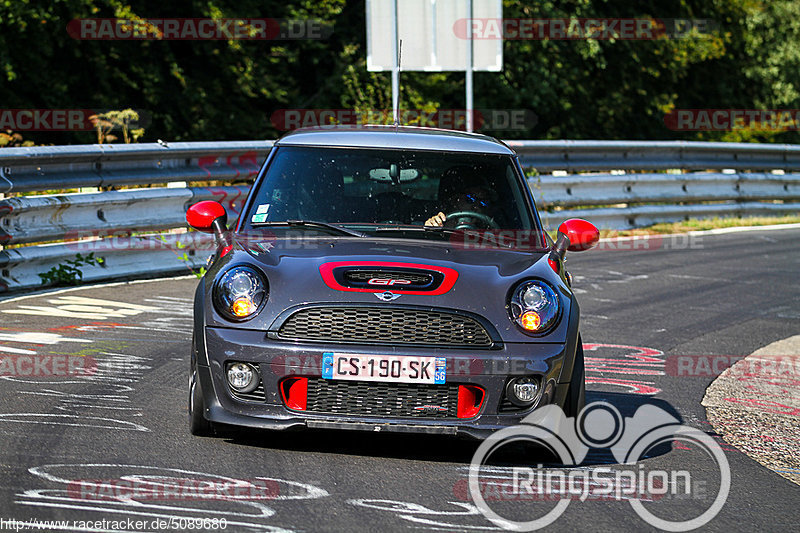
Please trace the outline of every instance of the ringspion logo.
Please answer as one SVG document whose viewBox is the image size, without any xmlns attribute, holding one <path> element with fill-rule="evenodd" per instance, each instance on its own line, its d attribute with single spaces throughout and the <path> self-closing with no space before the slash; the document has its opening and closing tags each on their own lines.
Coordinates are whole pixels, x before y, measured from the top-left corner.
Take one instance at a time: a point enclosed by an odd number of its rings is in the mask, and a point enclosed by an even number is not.
<svg viewBox="0 0 800 533">
<path fill-rule="evenodd" d="M 669 531 L 688 531 L 705 525 L 715 517 L 726 503 L 731 483 L 730 465 L 720 446 L 705 432 L 682 424 L 668 412 L 653 405 L 643 405 L 630 417 L 625 417 L 609 402 L 594 402 L 587 405 L 575 418 L 569 417 L 556 405 L 548 405 L 534 411 L 523 419 L 521 424 L 495 432 L 480 444 L 471 462 L 468 481 L 469 494 L 481 514 L 500 528 L 517 531 L 533 531 L 549 526 L 561 516 L 572 502 L 599 499 L 626 501 L 640 518 L 653 527 Z M 497 468 L 487 465 L 491 456 L 506 446 L 528 442 L 549 450 L 564 467 L 516 466 L 498 482 Z M 679 469 L 666 470 L 641 461 L 657 448 L 679 441 L 688 450 L 697 450 L 696 459 L 703 462 L 702 466 L 689 467 L 690 463 L 682 463 Z M 581 465 L 592 450 L 608 450 L 619 465 L 612 468 Z M 688 498 L 697 501 L 711 501 L 696 517 L 683 513 L 676 517 L 666 504 L 673 503 L 682 509 L 682 501 Z M 509 508 L 496 502 L 518 503 L 531 520 L 510 520 L 499 513 Z M 544 505 L 555 500 L 555 505 Z"/>
</svg>

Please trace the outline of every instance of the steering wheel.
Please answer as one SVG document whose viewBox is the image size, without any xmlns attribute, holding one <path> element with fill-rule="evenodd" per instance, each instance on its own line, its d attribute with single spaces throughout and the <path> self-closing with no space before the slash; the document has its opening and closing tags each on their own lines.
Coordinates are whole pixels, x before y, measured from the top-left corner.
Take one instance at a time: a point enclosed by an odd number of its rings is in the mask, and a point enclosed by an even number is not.
<svg viewBox="0 0 800 533">
<path fill-rule="evenodd" d="M 467 218 L 486 226 L 489 229 L 500 229 L 499 224 L 492 218 L 484 214 L 471 211 L 459 211 L 446 215 L 445 224 L 450 220 Z M 462 221 L 457 221 L 455 229 L 474 229 L 472 224 L 466 223 Z"/>
</svg>

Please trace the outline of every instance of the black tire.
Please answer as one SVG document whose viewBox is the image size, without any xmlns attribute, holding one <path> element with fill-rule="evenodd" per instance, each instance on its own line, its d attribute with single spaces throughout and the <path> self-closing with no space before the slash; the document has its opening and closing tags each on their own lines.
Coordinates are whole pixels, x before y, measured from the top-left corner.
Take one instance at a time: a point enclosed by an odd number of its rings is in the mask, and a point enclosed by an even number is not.
<svg viewBox="0 0 800 533">
<path fill-rule="evenodd" d="M 585 372 L 584 355 L 581 338 L 579 334 L 578 338 L 575 359 L 573 369 L 564 409 L 566 416 L 575 419 L 585 406 Z"/>
<path fill-rule="evenodd" d="M 189 403 L 189 427 L 191 435 L 200 436 L 215 436 L 214 424 L 206 419 L 203 414 L 204 410 L 204 402 L 197 383 L 197 376 L 195 372 L 190 380 Z"/>
</svg>

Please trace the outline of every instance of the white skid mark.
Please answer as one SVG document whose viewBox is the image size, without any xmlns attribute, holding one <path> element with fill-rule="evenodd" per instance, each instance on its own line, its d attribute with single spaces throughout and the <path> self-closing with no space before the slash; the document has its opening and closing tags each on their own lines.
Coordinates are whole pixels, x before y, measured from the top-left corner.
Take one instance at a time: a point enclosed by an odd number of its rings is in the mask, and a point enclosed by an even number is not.
<svg viewBox="0 0 800 533">
<path fill-rule="evenodd" d="M 87 394 L 77 394 L 49 389 L 44 389 L 40 391 L 20 391 L 21 394 L 26 394 L 46 396 L 54 396 L 63 398 L 67 398 L 87 400 L 98 400 L 122 402 L 130 402 L 130 400 L 127 396 L 117 395 Z"/>
<path fill-rule="evenodd" d="M 31 501 L 19 501 L 18 499 L 17 504 L 31 506 L 82 510 L 89 511 L 96 511 L 106 513 L 114 513 L 128 515 L 133 515 L 167 519 L 174 518 L 187 518 L 180 515 L 149 512 L 126 509 L 115 509 L 111 508 L 64 504 L 47 502 Z M 293 530 L 288 530 L 284 528 L 256 523 L 226 520 L 226 524 L 235 526 L 248 527 L 261 530 L 272 533 L 292 533 Z M 110 531 L 117 533 L 117 530 L 103 530 L 87 529 L 83 531 L 99 532 Z M 198 509 L 197 511 L 209 514 L 208 510 L 202 509 Z M 62 500 L 74 502 L 75 500 L 65 498 Z M 176 508 L 177 511 L 182 511 L 182 508 Z M 75 530 L 71 526 L 69 530 Z"/>
<path fill-rule="evenodd" d="M 268 518 L 274 515 L 275 511 L 261 503 L 239 499 L 236 503 L 255 508 L 257 512 L 252 513 L 228 511 L 206 508 L 184 507 L 144 502 L 130 498 L 95 500 L 81 500 L 74 495 L 70 495 L 68 490 L 58 489 L 38 489 L 36 490 L 28 490 L 16 495 L 23 498 L 38 498 L 42 500 L 64 501 L 82 506 L 101 505 L 105 507 L 104 511 L 125 512 L 115 508 L 133 507 L 141 509 L 154 509 L 168 511 L 181 511 L 191 513 L 204 513 L 208 515 L 229 515 L 250 518 Z"/>
<path fill-rule="evenodd" d="M 497 531 L 503 531 L 507 529 L 494 526 L 486 525 L 469 525 L 441 522 L 411 515 L 399 515 L 399 517 L 405 520 L 426 525 L 438 529 L 442 529 L 448 531 L 459 530 L 457 529 L 466 530 Z"/>
<path fill-rule="evenodd" d="M 471 504 L 462 502 L 447 502 L 462 508 L 464 510 L 456 511 L 437 511 L 416 503 L 382 499 L 350 499 L 347 503 L 357 506 L 396 513 L 407 513 L 431 515 L 444 516 L 463 516 L 480 515 L 479 510 Z"/>
<path fill-rule="evenodd" d="M 451 519 L 455 517 L 480 516 L 480 511 L 473 505 L 469 503 L 452 501 L 447 503 L 464 509 L 457 511 L 438 511 L 416 503 L 391 500 L 369 499 L 351 499 L 346 503 L 357 506 L 389 512 L 406 521 L 424 525 L 432 529 L 444 529 L 449 531 L 458 530 L 500 530 L 500 528 L 485 524 L 479 525 L 470 525 L 447 522 L 439 522 L 431 517 L 442 517 L 441 519 Z"/>
<path fill-rule="evenodd" d="M 125 309 L 136 310 L 141 312 L 154 311 L 158 310 L 155 307 L 123 302 L 94 298 L 71 296 L 64 296 L 49 301 L 49 302 L 57 305 L 62 304 L 78 304 L 94 306 L 107 306 Z"/>
<path fill-rule="evenodd" d="M 184 502 L 176 502 L 172 504 L 147 500 L 147 491 L 141 493 L 139 498 L 123 496 L 102 501 L 78 498 L 67 489 L 35 489 L 17 493 L 17 503 L 21 505 L 73 509 L 111 514 L 130 514 L 164 518 L 185 518 L 198 515 L 225 518 L 228 524 L 242 528 L 251 528 L 271 532 L 290 531 L 280 527 L 249 521 L 266 519 L 274 515 L 276 511 L 262 503 L 246 499 L 211 499 L 222 504 L 222 508 L 195 507 Z M 28 468 L 28 472 L 37 477 L 69 488 L 81 479 L 97 480 L 106 479 L 138 484 L 142 487 L 150 486 L 153 491 L 162 491 L 174 486 L 183 486 L 186 481 L 196 480 L 205 484 L 218 483 L 240 487 L 250 486 L 253 482 L 230 477 L 189 470 L 152 466 L 117 464 L 90 463 L 86 464 L 51 464 Z M 277 478 L 261 477 L 255 479 L 272 481 L 282 485 L 299 488 L 303 492 L 291 495 L 291 490 L 280 490 L 274 500 L 316 499 L 330 495 L 324 489 L 309 484 Z M 73 480 L 71 474 L 77 476 Z"/>
<path fill-rule="evenodd" d="M 21 305 L 15 309 L 2 309 L 4 313 L 62 317 L 101 320 L 112 318 L 122 318 L 136 315 L 146 312 L 170 312 L 159 308 L 137 304 L 94 298 L 75 296 L 63 296 L 55 298 L 48 299 L 47 302 L 57 307 L 26 305 Z"/>
<path fill-rule="evenodd" d="M 23 355 L 36 355 L 37 352 L 29 350 L 0 346 L 0 352 L 4 352 Z"/>
<path fill-rule="evenodd" d="M 66 380 L 52 381 L 47 383 L 48 386 L 56 386 L 77 384 L 86 385 L 87 382 L 96 381 L 100 381 L 105 386 L 114 388 L 116 392 L 134 392 L 133 388 L 127 385 L 100 380 L 82 379 L 84 380 Z M 17 383 L 21 383 L 41 385 L 43 381 L 19 378 L 14 376 L 0 376 L 1 379 Z"/>
<path fill-rule="evenodd" d="M 63 426 L 67 426 L 135 431 L 150 432 L 149 429 L 141 425 L 130 422 L 109 418 L 97 417 L 89 417 L 65 414 L 37 413 L 8 413 L 4 414 L 0 414 L 0 422 L 5 422 Z M 99 424 L 112 423 L 116 425 L 99 425 Z M 89 421 L 86 423 L 82 423 L 78 421 Z M 98 423 L 89 423 L 94 421 Z"/>
<path fill-rule="evenodd" d="M 306 491 L 306 495 L 286 495 L 280 494 L 272 499 L 277 500 L 293 500 L 316 499 L 329 496 L 329 493 L 325 490 L 316 486 L 299 482 L 269 477 L 256 477 L 253 479 L 262 480 L 273 481 L 277 483 L 282 483 L 298 487 Z"/>
<path fill-rule="evenodd" d="M 0 312 L 12 314 L 35 315 L 42 316 L 74 318 L 93 320 L 103 320 L 109 317 L 104 314 L 94 313 L 80 313 L 63 310 L 55 307 L 37 306 L 30 306 L 24 305 L 16 309 L 0 310 Z"/>
<path fill-rule="evenodd" d="M 64 337 L 59 334 L 35 332 L 16 332 L 14 333 L 0 333 L 0 341 L 16 342 L 20 343 L 37 344 L 46 344 L 50 345 L 57 344 L 61 342 L 75 342 L 90 343 L 94 341 L 86 339 Z"/>
</svg>

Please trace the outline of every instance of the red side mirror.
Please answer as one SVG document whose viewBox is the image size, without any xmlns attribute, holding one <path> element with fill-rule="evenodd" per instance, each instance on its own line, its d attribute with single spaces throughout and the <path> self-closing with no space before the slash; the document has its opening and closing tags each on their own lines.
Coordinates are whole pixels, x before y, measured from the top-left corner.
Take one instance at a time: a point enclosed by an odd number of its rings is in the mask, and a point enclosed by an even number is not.
<svg viewBox="0 0 800 533">
<path fill-rule="evenodd" d="M 202 201 L 193 205 L 187 210 L 186 217 L 187 223 L 193 228 L 199 231 L 210 233 L 214 232 L 215 221 L 219 221 L 218 223 L 223 229 L 227 221 L 227 214 L 225 208 L 217 202 L 211 201 Z"/>
<path fill-rule="evenodd" d="M 587 250 L 595 246 L 599 240 L 599 231 L 594 225 L 587 221 L 582 219 L 569 219 L 561 224 L 558 229 L 558 232 L 565 235 L 569 240 L 569 245 L 567 250 L 574 252 Z"/>
</svg>

